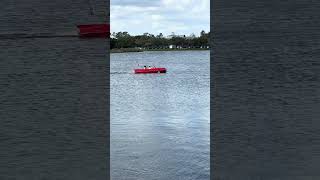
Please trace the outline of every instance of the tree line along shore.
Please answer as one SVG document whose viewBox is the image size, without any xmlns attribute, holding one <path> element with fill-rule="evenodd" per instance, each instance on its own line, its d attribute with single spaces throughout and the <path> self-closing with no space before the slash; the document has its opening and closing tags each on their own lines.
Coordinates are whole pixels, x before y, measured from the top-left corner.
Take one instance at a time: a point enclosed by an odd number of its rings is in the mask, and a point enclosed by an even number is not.
<svg viewBox="0 0 320 180">
<path fill-rule="evenodd" d="M 110 42 L 111 53 L 133 52 L 152 51 L 166 51 L 189 50 L 209 50 L 209 42 L 210 32 L 201 31 L 200 36 L 196 36 L 192 34 L 188 36 L 184 35 L 176 35 L 173 33 L 166 37 L 161 33 L 154 35 L 149 33 L 145 33 L 142 35 L 138 35 L 132 36 L 127 32 L 117 32 L 112 33 L 111 37 Z"/>
</svg>

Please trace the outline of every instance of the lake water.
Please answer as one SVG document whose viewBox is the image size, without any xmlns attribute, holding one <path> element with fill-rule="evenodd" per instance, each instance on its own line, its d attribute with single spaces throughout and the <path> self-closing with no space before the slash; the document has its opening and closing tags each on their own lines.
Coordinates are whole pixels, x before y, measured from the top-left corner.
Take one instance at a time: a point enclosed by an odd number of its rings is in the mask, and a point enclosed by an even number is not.
<svg viewBox="0 0 320 180">
<path fill-rule="evenodd" d="M 76 24 L 96 23 L 105 22 L 107 18 L 88 15 L 88 3 L 82 0 L 78 1 L 66 0 L 44 1 L 2 0 L 1 4 L 0 17 L 0 148 L 0 179 L 18 179 L 43 180 L 74 179 L 78 180 L 99 179 L 105 179 L 109 178 L 108 129 L 109 92 L 107 85 L 109 74 L 108 70 L 109 58 L 109 41 L 105 39 L 80 39 L 76 37 L 55 37 L 56 35 L 77 34 Z M 109 7 L 104 0 L 93 0 L 95 10 L 105 10 L 109 12 Z M 49 38 L 20 38 L 44 35 Z"/>
<path fill-rule="evenodd" d="M 293 180 L 320 179 L 319 167 L 320 163 L 320 109 L 320 60 L 320 46 L 319 15 L 320 1 L 270 1 L 258 0 L 254 1 L 242 0 L 230 0 L 228 1 L 216 1 L 212 10 L 215 19 L 211 25 L 214 30 L 213 52 L 214 64 L 212 71 L 213 75 L 212 104 L 213 116 L 211 123 L 213 130 L 211 135 L 213 156 L 212 161 L 213 178 L 221 180 Z"/>
<path fill-rule="evenodd" d="M 0 40 L 0 52 L 2 59 L 0 63 L 0 128 L 0 162 L 3 164 L 0 169 L 0 179 L 75 179 L 79 180 L 96 179 L 106 179 L 109 167 L 107 163 L 108 157 L 107 150 L 107 120 L 106 109 L 108 109 L 108 98 L 108 91 L 106 82 L 108 75 L 106 71 L 107 57 L 105 50 L 108 46 L 104 39 L 81 40 L 77 38 L 59 38 L 39 39 Z"/>
<path fill-rule="evenodd" d="M 111 177 L 116 180 L 143 179 L 164 179 L 181 179 L 186 180 L 191 179 L 208 180 L 210 168 L 209 161 L 210 147 L 210 104 L 210 89 L 209 85 L 210 75 L 210 55 L 209 51 L 172 51 L 168 52 L 151 52 L 111 54 L 111 77 L 110 83 L 111 90 L 110 94 L 111 108 L 111 150 Z M 133 74 L 133 69 L 140 65 L 148 65 L 167 68 L 167 74 Z"/>
</svg>

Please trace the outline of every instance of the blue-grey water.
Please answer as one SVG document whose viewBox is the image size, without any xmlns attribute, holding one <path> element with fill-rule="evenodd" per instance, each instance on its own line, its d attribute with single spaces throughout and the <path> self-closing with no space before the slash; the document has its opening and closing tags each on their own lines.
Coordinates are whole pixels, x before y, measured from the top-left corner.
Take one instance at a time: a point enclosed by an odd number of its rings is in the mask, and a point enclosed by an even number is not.
<svg viewBox="0 0 320 180">
<path fill-rule="evenodd" d="M 83 40 L 76 38 L 53 38 L 49 40 L 44 39 L 0 40 L 1 55 L 0 70 L 0 123 L 1 127 L 0 138 L 0 158 L 1 162 L 0 179 L 106 179 L 108 170 L 107 163 L 108 158 L 107 149 L 107 117 L 108 99 L 106 61 L 105 47 L 107 47 L 105 39 Z"/>
<path fill-rule="evenodd" d="M 213 114 L 211 124 L 213 129 L 211 138 L 212 152 L 212 178 L 222 180 L 293 180 L 320 179 L 319 169 L 320 165 L 320 75 L 320 33 L 319 28 L 320 24 L 319 1 L 307 0 L 296 1 L 232 0 L 217 0 L 212 7 L 212 12 L 214 19 L 211 24 L 214 31 L 212 58 L 212 79 L 213 84 L 212 105 Z"/>
<path fill-rule="evenodd" d="M 77 1 L 65 0 L 46 1 L 2 0 L 0 4 L 0 122 L 0 180 L 54 180 L 75 179 L 79 180 L 98 179 L 108 179 L 109 166 L 108 142 L 109 96 L 108 85 L 108 39 L 80 39 L 76 37 L 53 37 L 59 35 L 76 33 L 76 25 L 80 23 L 88 23 L 105 22 L 107 17 L 89 17 L 86 0 Z M 96 8 L 108 10 L 109 7 L 104 0 L 94 0 Z M 44 38 L 33 38 L 45 34 Z"/>
<path fill-rule="evenodd" d="M 110 83 L 111 111 L 111 177 L 115 180 L 144 179 L 153 180 L 151 179 L 162 180 L 174 179 L 189 180 L 208 180 L 210 168 L 209 162 L 210 146 L 210 121 L 209 117 L 210 113 L 209 100 L 210 89 L 209 84 L 210 78 L 209 51 L 174 51 L 170 52 L 152 52 L 111 54 L 111 79 Z M 167 74 L 133 74 L 133 69 L 140 65 L 149 65 L 167 68 Z"/>
</svg>

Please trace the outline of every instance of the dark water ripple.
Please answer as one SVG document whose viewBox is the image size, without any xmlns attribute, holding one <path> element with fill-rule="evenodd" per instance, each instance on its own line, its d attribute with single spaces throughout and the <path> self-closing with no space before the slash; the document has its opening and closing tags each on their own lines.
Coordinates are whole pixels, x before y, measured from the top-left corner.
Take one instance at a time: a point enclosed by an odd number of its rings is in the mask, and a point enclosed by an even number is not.
<svg viewBox="0 0 320 180">
<path fill-rule="evenodd" d="M 319 179 L 320 175 L 318 169 L 320 162 L 320 125 L 318 121 L 320 117 L 320 81 L 319 77 L 320 67 L 320 43 L 319 20 L 320 16 L 318 12 L 320 5 L 317 1 L 249 1 L 245 0 L 231 1 L 216 1 L 214 12 L 216 18 L 213 26 L 215 30 L 213 60 L 214 87 L 213 92 L 213 134 L 212 138 L 213 152 L 212 166 L 214 171 L 213 177 L 220 179 Z"/>
<path fill-rule="evenodd" d="M 108 58 L 107 54 L 108 42 L 104 39 L 95 39 L 85 40 L 73 37 L 76 33 L 76 25 L 82 23 L 104 22 L 106 17 L 88 17 L 87 9 L 88 7 L 84 1 L 39 1 L 5 0 L 0 2 L 0 121 L 0 179 L 31 179 L 35 180 L 46 179 L 79 179 L 106 179 L 108 175 L 108 146 L 107 119 L 108 99 L 103 97 L 108 97 Z M 106 2 L 97 0 L 98 5 L 106 11 L 109 6 L 100 6 Z"/>
</svg>

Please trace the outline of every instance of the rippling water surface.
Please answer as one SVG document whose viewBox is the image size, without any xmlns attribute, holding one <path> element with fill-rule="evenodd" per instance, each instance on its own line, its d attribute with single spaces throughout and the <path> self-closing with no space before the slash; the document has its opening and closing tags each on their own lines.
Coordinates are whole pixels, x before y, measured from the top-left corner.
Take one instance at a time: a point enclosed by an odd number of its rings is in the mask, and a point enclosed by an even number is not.
<svg viewBox="0 0 320 180">
<path fill-rule="evenodd" d="M 107 151 L 107 119 L 106 110 L 108 106 L 107 98 L 108 94 L 107 84 L 108 76 L 106 69 L 107 63 L 107 56 L 105 50 L 108 46 L 105 39 L 96 39 L 84 40 L 77 38 L 68 38 L 32 39 L 0 40 L 0 52 L 1 56 L 0 67 L 0 158 L 1 165 L 0 170 L 0 179 L 75 179 L 79 180 L 96 179 L 106 179 L 108 170 L 107 163 L 108 156 Z"/>
<path fill-rule="evenodd" d="M 209 51 L 178 51 L 174 52 L 153 52 L 131 53 L 111 54 L 111 157 L 111 170 L 112 178 L 117 180 L 126 179 L 193 179 L 209 179 L 209 148 L 210 134 L 209 129 L 210 125 L 209 120 L 209 95 L 210 91 L 209 84 Z M 133 74 L 133 70 L 139 64 L 152 65 L 166 67 L 168 72 L 165 74 Z"/>
<path fill-rule="evenodd" d="M 105 11 L 109 12 L 109 1 L 101 0 L 90 0 L 95 12 L 95 16 L 90 16 L 88 2 L 87 0 L 60 0 L 48 1 L 34 0 L 30 1 L 18 0 L 2 0 L 0 8 L 0 163 L 0 179 L 31 180 L 49 180 L 68 179 L 73 180 L 104 179 L 108 177 L 108 126 L 108 75 L 109 54 L 107 50 L 109 43 L 107 39 L 81 39 L 72 36 L 78 35 L 76 25 L 106 22 L 108 17 L 100 14 Z"/>
<path fill-rule="evenodd" d="M 320 50 L 319 11 L 320 5 L 319 1 L 306 0 L 300 1 L 228 0 L 230 1 L 215 1 L 213 13 L 215 17 L 212 26 L 214 30 L 214 48 L 213 52 L 214 64 L 212 71 L 214 85 L 212 98 L 214 117 L 211 124 L 213 128 L 212 138 L 213 154 L 212 163 L 214 179 L 265 180 L 320 179 L 319 169 L 320 159 L 320 92 Z"/>
</svg>

